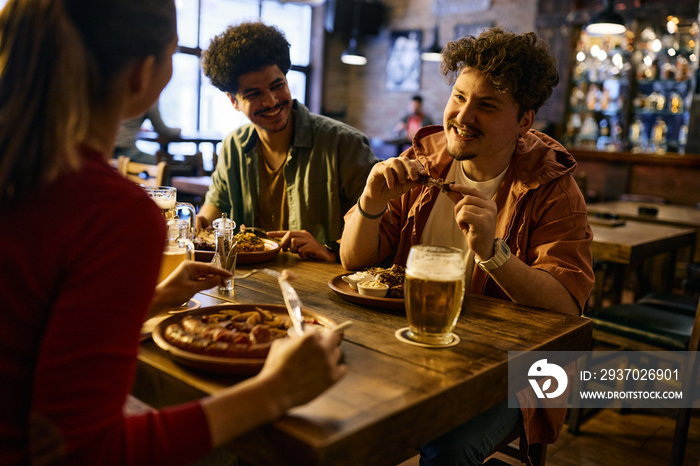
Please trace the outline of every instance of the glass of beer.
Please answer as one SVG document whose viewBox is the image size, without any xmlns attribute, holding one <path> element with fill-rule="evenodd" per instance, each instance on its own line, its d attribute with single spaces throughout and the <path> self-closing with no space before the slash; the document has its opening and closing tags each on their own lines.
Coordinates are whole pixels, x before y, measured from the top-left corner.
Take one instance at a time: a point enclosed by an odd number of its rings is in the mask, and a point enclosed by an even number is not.
<svg viewBox="0 0 700 466">
<path fill-rule="evenodd" d="M 465 288 L 466 254 L 462 249 L 448 247 L 425 245 L 413 245 L 410 250 L 407 262 L 404 286 L 405 305 L 409 327 L 407 334 L 408 338 L 421 343 L 439 345 L 446 345 L 454 340 L 453 330 L 459 317 L 463 301 Z"/>
<path fill-rule="evenodd" d="M 185 209 L 189 212 L 190 224 L 190 238 L 194 239 L 194 233 L 195 217 L 196 213 L 193 205 L 189 203 L 177 202 L 177 188 L 166 186 L 151 186 L 141 185 L 150 197 L 159 207 L 165 220 L 168 221 L 177 218 L 177 213 L 179 209 Z"/>
<path fill-rule="evenodd" d="M 180 263 L 186 260 L 193 260 L 194 254 L 194 245 L 189 238 L 189 220 L 175 220 L 168 220 L 168 237 L 164 249 L 158 277 L 158 284 L 166 278 L 175 270 Z"/>
</svg>

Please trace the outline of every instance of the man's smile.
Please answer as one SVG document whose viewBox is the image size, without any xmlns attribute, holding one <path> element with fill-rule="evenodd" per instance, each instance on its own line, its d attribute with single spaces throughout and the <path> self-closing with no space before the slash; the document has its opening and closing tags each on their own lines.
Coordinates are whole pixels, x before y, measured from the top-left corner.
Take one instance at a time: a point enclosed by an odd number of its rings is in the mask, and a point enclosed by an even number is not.
<svg viewBox="0 0 700 466">
<path fill-rule="evenodd" d="M 461 138 L 466 139 L 470 139 L 479 137 L 483 134 L 479 130 L 469 127 L 461 128 L 457 126 L 454 122 L 450 122 L 449 127 L 454 130 L 457 135 Z"/>
<path fill-rule="evenodd" d="M 273 118 L 277 116 L 288 106 L 288 102 L 283 102 L 270 109 L 266 109 L 256 112 L 254 116 L 262 116 L 268 118 Z"/>
</svg>

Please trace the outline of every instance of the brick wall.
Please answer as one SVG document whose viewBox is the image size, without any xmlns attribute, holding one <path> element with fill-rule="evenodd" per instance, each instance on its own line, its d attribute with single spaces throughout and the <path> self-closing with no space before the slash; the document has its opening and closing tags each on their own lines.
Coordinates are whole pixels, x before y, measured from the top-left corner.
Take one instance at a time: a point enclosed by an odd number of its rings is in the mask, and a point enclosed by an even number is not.
<svg viewBox="0 0 700 466">
<path fill-rule="evenodd" d="M 418 29 L 423 31 L 423 47 L 432 43 L 434 25 L 439 22 L 439 41 L 442 46 L 454 39 L 455 26 L 464 24 L 489 23 L 516 32 L 534 31 L 537 12 L 537 0 L 492 0 L 490 10 L 468 14 L 436 16 L 433 11 L 433 0 L 383 0 L 388 8 L 388 22 L 379 35 L 365 40 L 363 44 L 368 60 L 367 66 L 351 66 L 340 63 L 340 56 L 348 44 L 343 40 L 326 35 L 324 58 L 322 106 L 323 112 L 360 129 L 370 137 L 389 138 L 396 122 L 407 110 L 410 99 L 414 92 L 390 92 L 385 89 L 386 65 L 389 51 L 390 31 Z M 439 63 L 423 62 L 421 66 L 421 83 L 419 92 L 423 97 L 425 110 L 436 122 L 441 123 L 444 106 L 450 93 L 450 87 L 439 70 Z"/>
</svg>

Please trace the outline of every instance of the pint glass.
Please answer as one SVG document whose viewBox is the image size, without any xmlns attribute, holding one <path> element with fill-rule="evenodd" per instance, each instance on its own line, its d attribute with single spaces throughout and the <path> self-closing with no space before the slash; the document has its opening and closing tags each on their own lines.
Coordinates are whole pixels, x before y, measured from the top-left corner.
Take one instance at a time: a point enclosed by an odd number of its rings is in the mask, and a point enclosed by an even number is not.
<svg viewBox="0 0 700 466">
<path fill-rule="evenodd" d="M 439 345 L 445 345 L 451 343 L 454 337 L 452 333 L 460 313 L 464 297 L 466 264 L 466 253 L 460 249 L 440 246 L 414 245 L 410 250 L 407 262 L 405 280 L 405 305 L 409 327 L 408 338 L 421 343 Z"/>
<path fill-rule="evenodd" d="M 156 204 L 158 205 L 165 220 L 168 221 L 176 218 L 178 210 L 184 209 L 189 212 L 190 224 L 190 238 L 194 240 L 194 234 L 195 218 L 196 212 L 193 205 L 189 203 L 177 202 L 177 188 L 166 186 L 150 186 L 142 185 L 142 187 Z"/>
</svg>

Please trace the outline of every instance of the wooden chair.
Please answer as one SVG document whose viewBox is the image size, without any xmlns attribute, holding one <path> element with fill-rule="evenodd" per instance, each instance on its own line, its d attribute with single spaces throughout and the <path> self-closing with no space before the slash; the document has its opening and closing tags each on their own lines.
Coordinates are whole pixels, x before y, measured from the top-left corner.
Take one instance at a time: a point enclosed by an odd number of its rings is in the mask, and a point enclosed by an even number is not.
<svg viewBox="0 0 700 466">
<path fill-rule="evenodd" d="M 151 186 L 162 186 L 165 180 L 167 169 L 167 163 L 162 161 L 155 165 L 132 162 L 125 156 L 120 156 L 126 158 L 122 164 L 120 161 L 120 172 L 128 179 L 136 183 Z"/>
<path fill-rule="evenodd" d="M 198 151 L 194 154 L 186 155 L 174 156 L 166 152 L 159 150 L 156 154 L 156 160 L 159 162 L 163 161 L 167 163 L 169 172 L 172 176 L 201 176 L 205 174 L 202 153 Z"/>
<path fill-rule="evenodd" d="M 198 169 L 198 175 L 194 176 L 172 176 L 170 180 L 170 185 L 177 188 L 179 194 L 182 194 L 190 200 L 193 204 L 197 205 L 201 204 L 212 182 L 211 173 L 203 168 L 202 152 L 196 154 Z M 213 163 L 215 168 L 217 157 L 215 153 Z"/>
<path fill-rule="evenodd" d="M 594 323 L 593 340 L 607 344 L 622 350 L 635 351 L 690 351 L 694 359 L 700 343 L 700 303 L 697 304 L 694 315 L 686 310 L 669 308 L 667 300 L 662 306 L 654 306 L 654 299 L 650 298 L 645 301 L 632 304 L 622 304 L 588 311 L 587 315 Z M 669 465 L 682 465 L 686 447 L 691 412 L 691 408 L 679 408 L 676 415 L 676 423 L 670 461 Z M 568 429 L 573 433 L 578 434 L 583 417 L 581 408 L 572 410 Z M 685 393 L 692 393 L 691 387 L 697 383 L 697 375 L 694 371 L 696 365 L 690 362 L 691 371 L 687 369 L 683 383 Z"/>
<path fill-rule="evenodd" d="M 121 155 L 117 158 L 110 158 L 109 163 L 117 172 L 125 176 L 126 171 L 126 167 L 130 159 L 126 155 Z"/>
</svg>

